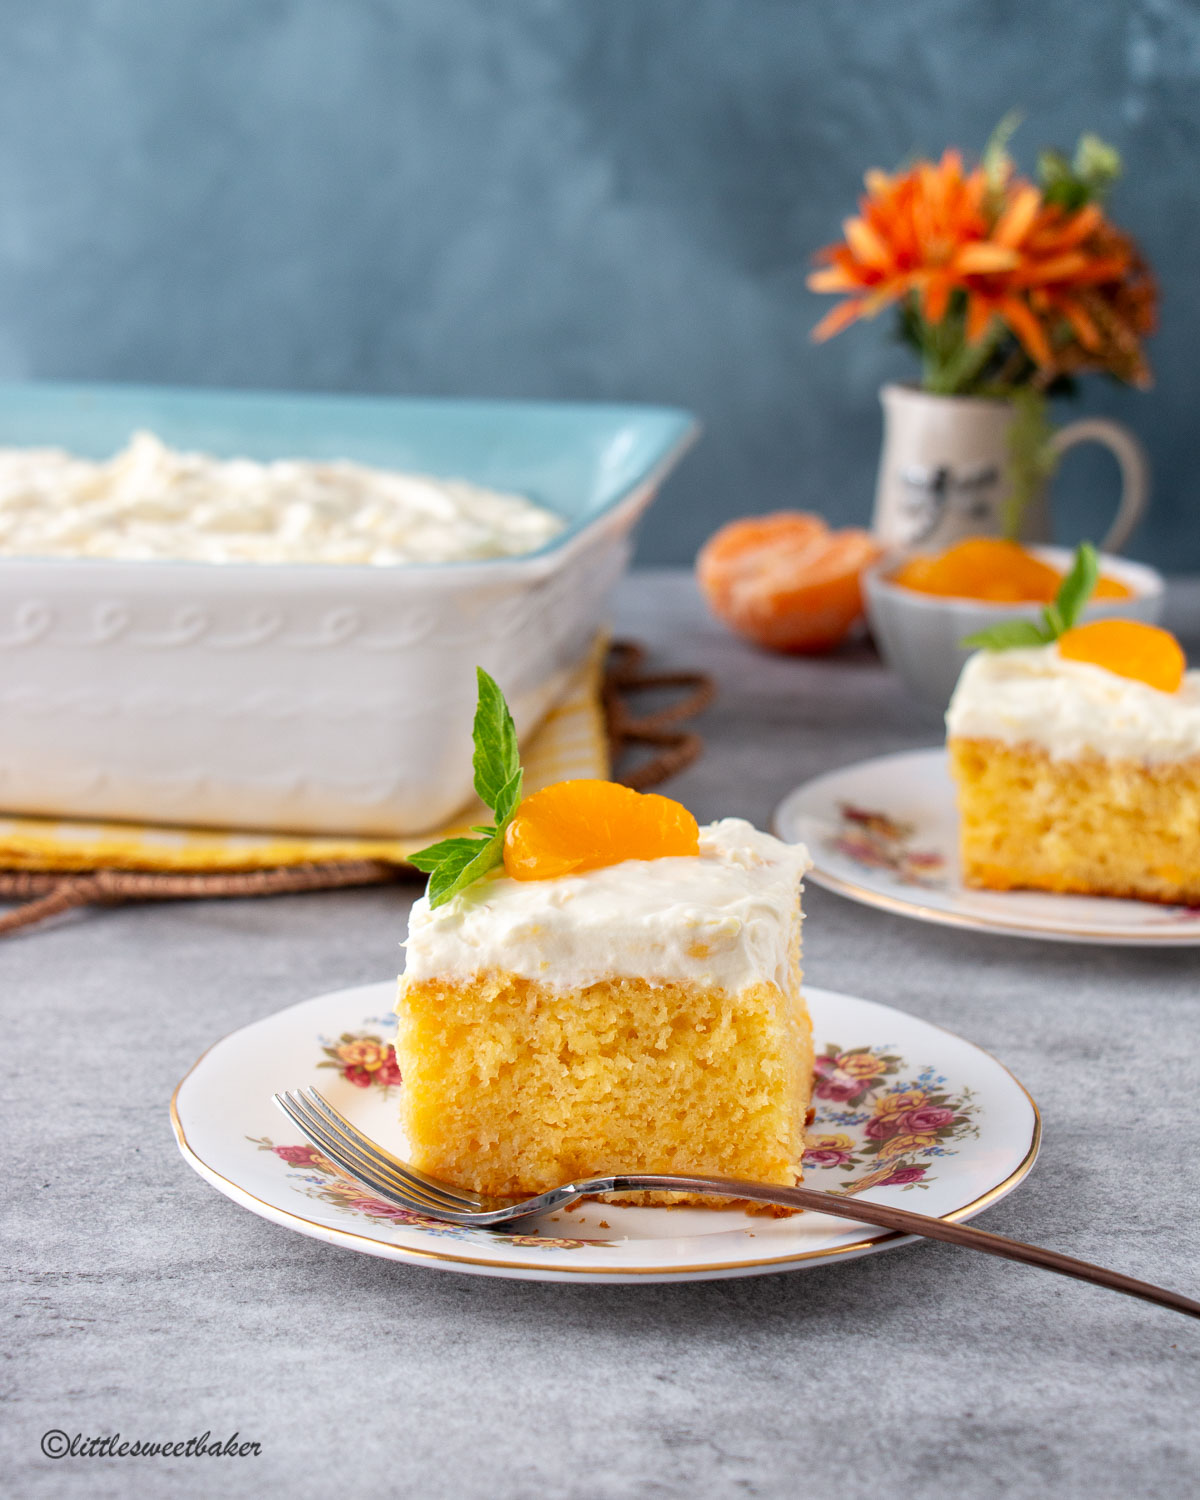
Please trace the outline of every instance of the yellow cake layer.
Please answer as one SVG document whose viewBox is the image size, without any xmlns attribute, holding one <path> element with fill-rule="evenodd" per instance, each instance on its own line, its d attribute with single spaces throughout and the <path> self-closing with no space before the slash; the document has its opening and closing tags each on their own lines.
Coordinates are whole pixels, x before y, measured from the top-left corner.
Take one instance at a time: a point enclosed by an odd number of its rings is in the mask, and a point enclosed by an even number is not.
<svg viewBox="0 0 1200 1500">
<path fill-rule="evenodd" d="M 1076 759 L 1052 759 L 1041 747 L 983 739 L 951 738 L 948 747 L 960 810 L 962 872 L 967 885 L 998 890 L 1024 888 L 1200 905 L 1200 758 L 1156 764 L 1089 756 Z"/>
<path fill-rule="evenodd" d="M 786 1185 L 798 1182 L 812 1082 L 811 1027 L 794 969 L 795 987 L 788 993 L 763 982 L 734 994 L 684 985 L 615 978 L 576 989 L 557 989 L 513 974 L 491 973 L 466 983 L 401 982 L 395 1052 L 403 1076 L 402 1115 L 414 1164 L 440 1179 L 505 1198 L 532 1195 L 576 1178 L 622 1170 L 677 1171 L 724 1175 Z M 639 1201 L 684 1201 L 680 1194 L 639 1195 Z M 696 1203 L 715 1207 L 725 1200 L 696 1198 Z"/>
</svg>

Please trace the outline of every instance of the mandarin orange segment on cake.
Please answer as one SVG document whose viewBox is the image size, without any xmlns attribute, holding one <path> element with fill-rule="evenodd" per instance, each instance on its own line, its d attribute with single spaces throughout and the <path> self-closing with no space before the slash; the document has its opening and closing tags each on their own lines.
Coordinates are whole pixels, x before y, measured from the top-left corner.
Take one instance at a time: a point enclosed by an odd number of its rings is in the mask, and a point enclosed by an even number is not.
<svg viewBox="0 0 1200 1500">
<path fill-rule="evenodd" d="M 1059 653 L 1066 660 L 1090 663 L 1122 677 L 1142 682 L 1165 693 L 1175 693 L 1180 688 L 1186 668 L 1186 658 L 1177 640 L 1168 631 L 1140 621 L 1116 619 L 1095 621 L 1068 630 L 1058 640 Z"/>
<path fill-rule="evenodd" d="M 445 859 L 489 862 L 494 835 L 505 842 L 504 858 L 447 895 L 425 895 L 413 905 L 397 1008 L 396 1058 L 403 1075 L 402 1118 L 412 1163 L 440 1179 L 498 1197 L 526 1197 L 583 1176 L 638 1170 L 707 1173 L 787 1185 L 799 1182 L 812 1083 L 812 1029 L 800 988 L 800 889 L 808 854 L 732 818 L 701 828 L 679 804 L 605 783 L 575 781 L 541 791 L 501 818 L 475 854 L 456 840 L 426 852 L 426 869 Z M 637 1201 L 692 1201 L 709 1208 L 724 1200 L 644 1193 Z M 509 785 L 510 766 L 482 775 L 481 788 Z"/>
<path fill-rule="evenodd" d="M 982 650 L 968 660 L 947 712 L 948 748 L 959 803 L 961 860 L 966 884 L 997 890 L 1026 888 L 1200 905 L 1200 671 L 1184 672 L 1184 653 L 1170 633 L 1135 621 L 1110 620 L 1073 627 L 1046 644 L 1007 650 Z"/>
<path fill-rule="evenodd" d="M 698 854 L 699 829 L 695 819 L 679 802 L 653 794 L 641 794 L 621 784 L 591 779 L 579 779 L 554 784 L 524 800 L 507 830 L 504 849 L 505 873 L 517 880 L 539 880 L 602 867 L 628 859 L 650 859 Z"/>
</svg>

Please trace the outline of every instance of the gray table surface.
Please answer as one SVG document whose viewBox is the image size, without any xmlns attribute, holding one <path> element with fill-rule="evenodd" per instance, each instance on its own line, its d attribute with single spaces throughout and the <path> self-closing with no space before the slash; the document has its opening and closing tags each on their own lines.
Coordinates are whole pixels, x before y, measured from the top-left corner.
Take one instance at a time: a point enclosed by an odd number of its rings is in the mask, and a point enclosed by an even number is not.
<svg viewBox="0 0 1200 1500">
<path fill-rule="evenodd" d="M 932 1243 L 801 1273 L 685 1285 L 552 1285 L 479 1278 L 393 1264 L 329 1247 L 261 1220 L 214 1192 L 178 1156 L 166 1114 L 174 1083 L 212 1039 L 312 993 L 391 976 L 415 886 L 258 900 L 146 906 L 85 913 L 0 944 L 5 1047 L 4 1424 L 0 1488 L 13 1495 L 578 1496 L 1193 1496 L 1200 1491 L 1200 1327 L 1174 1314 L 1042 1273 Z M 979 1222 L 1194 1293 L 1199 1285 L 1200 962 L 1195 952 L 1087 948 L 956 932 L 888 916 L 813 888 L 807 897 L 806 966 L 811 982 L 894 1004 L 968 1036 L 1003 1059 L 1030 1088 L 1044 1113 L 1045 1149 L 1030 1179 Z M 708 621 L 687 575 L 635 574 L 618 594 L 617 628 L 651 644 L 656 663 L 714 670 L 721 697 L 704 721 L 707 756 L 670 788 L 703 819 L 736 813 L 764 825 L 782 794 L 804 778 L 865 756 L 934 742 L 939 734 L 865 648 L 814 661 L 764 657 Z M 238 1432 L 263 1450 L 247 1459 L 45 1459 L 38 1446 L 47 1429 L 163 1440 Z M 1195 652 L 1200 643 L 1200 582 L 1175 588 L 1171 618 Z"/>
</svg>

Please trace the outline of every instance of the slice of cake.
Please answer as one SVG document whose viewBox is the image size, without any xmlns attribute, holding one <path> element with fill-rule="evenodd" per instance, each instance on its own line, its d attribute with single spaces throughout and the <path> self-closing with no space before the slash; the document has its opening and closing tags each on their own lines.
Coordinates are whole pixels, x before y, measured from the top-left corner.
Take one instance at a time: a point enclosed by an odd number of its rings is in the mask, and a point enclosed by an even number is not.
<svg viewBox="0 0 1200 1500">
<path fill-rule="evenodd" d="M 962 871 L 966 884 L 997 890 L 1027 888 L 1200 905 L 1200 671 L 1185 672 L 1183 652 L 1172 636 L 1158 628 L 1128 620 L 1107 620 L 1067 629 L 1045 644 L 981 650 L 967 661 L 947 712 L 948 747 L 960 810 Z"/>
<path fill-rule="evenodd" d="M 498 811 L 490 854 L 469 857 L 492 865 L 465 883 L 427 851 L 430 891 L 413 906 L 397 1011 L 396 1057 L 403 1075 L 402 1114 L 413 1164 L 446 1181 L 504 1198 L 528 1196 L 581 1177 L 620 1171 L 691 1171 L 789 1185 L 798 1182 L 812 1079 L 811 1027 L 800 989 L 800 884 L 808 854 L 732 818 L 701 829 L 681 805 L 606 782 L 564 782 Z M 482 775 L 484 795 L 511 780 L 510 770 Z M 468 861 L 469 850 L 442 856 Z"/>
</svg>

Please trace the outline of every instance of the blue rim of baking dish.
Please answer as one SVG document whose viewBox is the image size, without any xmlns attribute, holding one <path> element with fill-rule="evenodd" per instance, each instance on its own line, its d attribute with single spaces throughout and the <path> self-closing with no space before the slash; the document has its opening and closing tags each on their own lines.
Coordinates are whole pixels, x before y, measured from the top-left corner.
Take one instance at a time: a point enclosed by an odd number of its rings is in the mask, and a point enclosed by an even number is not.
<svg viewBox="0 0 1200 1500">
<path fill-rule="evenodd" d="M 0 383 L 0 446 L 61 447 L 86 457 L 105 457 L 124 445 L 137 428 L 148 428 L 170 445 L 232 458 L 347 460 L 372 466 L 456 478 L 522 494 L 564 517 L 564 530 L 536 550 L 509 557 L 398 565 L 407 573 L 456 572 L 550 559 L 598 522 L 652 494 L 701 434 L 696 416 L 680 408 L 640 404 L 414 397 L 91 382 L 32 381 Z M 609 460 L 613 471 L 609 481 L 592 471 L 593 493 L 567 506 L 561 496 L 480 467 L 480 436 L 505 449 L 526 447 L 526 464 L 542 442 L 548 463 L 561 467 L 569 454 L 582 472 L 590 448 L 596 467 Z M 435 438 L 433 463 L 404 457 L 395 424 L 421 427 Z M 66 565 L 129 563 L 134 559 L 49 556 L 13 553 L 0 561 Z M 238 562 L 237 568 L 326 568 L 386 571 L 376 564 Z M 226 566 L 193 559 L 147 559 L 157 567 Z M 458 441 L 466 462 L 457 463 L 450 455 Z M 239 434 L 232 441 L 219 435 L 233 428 Z M 616 452 L 602 455 L 604 441 Z M 557 482 L 571 487 L 571 476 Z"/>
</svg>

